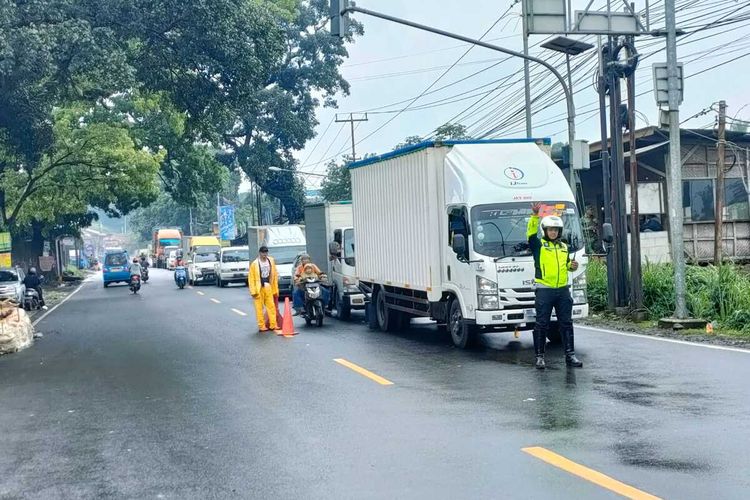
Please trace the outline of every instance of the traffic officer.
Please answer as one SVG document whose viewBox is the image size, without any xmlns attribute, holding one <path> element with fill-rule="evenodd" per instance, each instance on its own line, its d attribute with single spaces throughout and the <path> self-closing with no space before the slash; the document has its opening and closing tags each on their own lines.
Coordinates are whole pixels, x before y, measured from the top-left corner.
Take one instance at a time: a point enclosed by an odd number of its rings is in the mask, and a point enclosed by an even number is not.
<svg viewBox="0 0 750 500">
<path fill-rule="evenodd" d="M 278 330 L 277 318 L 275 300 L 277 300 L 279 295 L 278 274 L 274 259 L 268 255 L 270 250 L 265 246 L 260 246 L 258 258 L 251 263 L 248 275 L 248 284 L 249 290 L 254 302 L 258 327 L 260 332 L 268 331 L 265 321 L 263 308 L 265 307 L 269 322 L 270 330 Z"/>
<path fill-rule="evenodd" d="M 540 220 L 539 213 L 542 204 L 537 203 L 532 206 L 532 214 L 527 227 L 527 236 L 534 259 L 535 267 L 535 298 L 536 320 L 533 336 L 536 359 L 535 365 L 538 370 L 546 368 L 544 355 L 553 307 L 556 313 L 562 339 L 564 344 L 566 365 L 574 367 L 582 367 L 582 362 L 575 356 L 572 317 L 573 302 L 568 283 L 568 271 L 578 270 L 578 262 L 571 260 L 567 245 L 561 239 L 564 225 L 562 219 L 555 215 L 547 215 Z M 538 235 L 540 224 L 543 232 L 541 240 Z"/>
</svg>

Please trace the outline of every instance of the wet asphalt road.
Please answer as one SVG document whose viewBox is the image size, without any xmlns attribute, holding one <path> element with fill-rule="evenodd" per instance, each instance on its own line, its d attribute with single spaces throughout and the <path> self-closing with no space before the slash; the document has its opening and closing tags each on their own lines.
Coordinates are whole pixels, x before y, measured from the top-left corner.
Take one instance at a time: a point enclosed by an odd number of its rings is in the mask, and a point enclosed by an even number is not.
<svg viewBox="0 0 750 500">
<path fill-rule="evenodd" d="M 586 366 L 574 372 L 565 368 L 559 350 L 549 353 L 552 369 L 539 373 L 532 368 L 531 335 L 492 334 L 484 338 L 484 347 L 469 351 L 457 350 L 430 325 L 395 334 L 372 333 L 359 321 L 344 323 L 329 319 L 323 329 L 307 328 L 297 319 L 299 335 L 289 339 L 257 333 L 246 288 L 202 287 L 177 291 L 167 271 L 153 271 L 151 282 L 135 297 L 124 287 L 102 288 L 100 281 L 90 283 L 36 327 L 45 335 L 33 348 L 0 359 L 0 498 L 616 498 L 620 495 L 523 452 L 524 447 L 542 447 L 648 494 L 664 498 L 695 499 L 747 498 L 750 485 L 750 352 L 716 349 L 578 329 L 578 351 Z M 385 387 L 333 361 L 341 357 L 393 382 Z"/>
</svg>

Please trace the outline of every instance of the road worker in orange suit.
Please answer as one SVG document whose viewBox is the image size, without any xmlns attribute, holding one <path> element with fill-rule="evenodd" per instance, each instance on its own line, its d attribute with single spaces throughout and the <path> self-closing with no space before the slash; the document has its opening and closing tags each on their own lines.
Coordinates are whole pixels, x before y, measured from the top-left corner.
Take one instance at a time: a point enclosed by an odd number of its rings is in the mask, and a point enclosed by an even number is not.
<svg viewBox="0 0 750 500">
<path fill-rule="evenodd" d="M 251 263 L 248 276 L 248 282 L 249 290 L 254 302 L 258 327 L 260 332 L 268 331 L 264 316 L 264 306 L 268 316 L 270 329 L 276 331 L 278 328 L 275 300 L 278 300 L 279 292 L 278 277 L 278 273 L 274 259 L 268 255 L 268 248 L 265 246 L 260 246 L 258 258 Z"/>
</svg>

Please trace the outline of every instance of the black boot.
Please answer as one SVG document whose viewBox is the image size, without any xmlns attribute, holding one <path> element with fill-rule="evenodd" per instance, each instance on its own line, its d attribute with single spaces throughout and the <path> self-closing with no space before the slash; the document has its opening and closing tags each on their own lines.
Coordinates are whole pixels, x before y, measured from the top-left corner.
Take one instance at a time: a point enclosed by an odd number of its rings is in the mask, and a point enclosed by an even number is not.
<svg viewBox="0 0 750 500">
<path fill-rule="evenodd" d="M 546 368 L 546 364 L 544 359 L 546 344 L 546 333 L 537 326 L 536 326 L 533 332 L 533 336 L 536 360 L 535 361 L 535 367 L 540 370 Z"/>
<path fill-rule="evenodd" d="M 566 353 L 565 360 L 566 360 L 566 364 L 571 367 L 582 368 L 583 364 L 576 356 L 574 352 L 569 352 L 571 353 Z"/>
<path fill-rule="evenodd" d="M 561 332 L 563 335 L 564 346 L 565 352 L 565 358 L 567 366 L 575 367 L 579 368 L 583 366 L 582 362 L 577 358 L 575 354 L 574 343 L 574 333 L 572 327 L 570 328 L 564 328 Z"/>
<path fill-rule="evenodd" d="M 543 353 L 542 355 L 538 355 L 536 356 L 535 367 L 536 369 L 541 370 L 545 369 L 546 367 L 545 359 Z"/>
</svg>

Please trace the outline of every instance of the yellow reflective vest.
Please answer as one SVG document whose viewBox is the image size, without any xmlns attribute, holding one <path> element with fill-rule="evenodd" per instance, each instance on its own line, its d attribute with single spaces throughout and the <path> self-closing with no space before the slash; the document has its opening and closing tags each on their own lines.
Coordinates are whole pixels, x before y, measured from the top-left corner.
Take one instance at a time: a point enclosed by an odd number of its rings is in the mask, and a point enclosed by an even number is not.
<svg viewBox="0 0 750 500">
<path fill-rule="evenodd" d="M 532 215 L 527 226 L 527 234 L 529 245 L 535 262 L 535 283 L 550 288 L 563 288 L 568 286 L 568 275 L 570 260 L 568 246 L 559 239 L 551 241 L 545 237 L 539 238 L 538 234 L 540 219 L 538 215 Z"/>
</svg>

